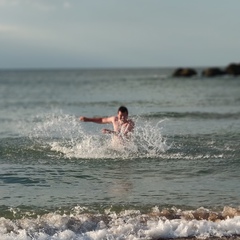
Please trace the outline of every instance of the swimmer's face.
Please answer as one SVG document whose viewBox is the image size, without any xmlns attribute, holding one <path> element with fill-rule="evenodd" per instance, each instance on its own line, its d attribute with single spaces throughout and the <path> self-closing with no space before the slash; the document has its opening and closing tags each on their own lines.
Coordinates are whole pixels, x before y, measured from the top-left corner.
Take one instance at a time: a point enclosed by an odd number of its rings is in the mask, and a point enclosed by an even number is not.
<svg viewBox="0 0 240 240">
<path fill-rule="evenodd" d="M 123 121 L 123 123 L 127 121 L 128 117 L 128 113 L 126 112 L 120 112 L 119 110 L 118 114 L 118 118 L 122 123 Z"/>
</svg>

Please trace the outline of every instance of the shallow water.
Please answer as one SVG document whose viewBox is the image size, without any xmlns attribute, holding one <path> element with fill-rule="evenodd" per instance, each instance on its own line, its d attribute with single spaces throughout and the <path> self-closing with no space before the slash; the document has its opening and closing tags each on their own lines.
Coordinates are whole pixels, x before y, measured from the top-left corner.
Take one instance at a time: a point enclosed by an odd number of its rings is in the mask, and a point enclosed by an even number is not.
<svg viewBox="0 0 240 240">
<path fill-rule="evenodd" d="M 240 195 L 239 175 L 240 155 L 239 144 L 240 114 L 239 79 L 230 77 L 207 79 L 199 77 L 188 79 L 174 79 L 170 77 L 171 69 L 119 69 L 99 70 L 90 69 L 86 70 L 44 70 L 0 71 L 0 215 L 0 239 L 149 239 L 187 237 L 233 236 L 240 233 L 239 207 Z M 120 105 L 125 105 L 129 108 L 130 116 L 137 124 L 132 140 L 124 145 L 114 145 L 110 136 L 100 134 L 103 125 L 79 122 L 79 116 L 107 116 L 114 115 Z"/>
</svg>

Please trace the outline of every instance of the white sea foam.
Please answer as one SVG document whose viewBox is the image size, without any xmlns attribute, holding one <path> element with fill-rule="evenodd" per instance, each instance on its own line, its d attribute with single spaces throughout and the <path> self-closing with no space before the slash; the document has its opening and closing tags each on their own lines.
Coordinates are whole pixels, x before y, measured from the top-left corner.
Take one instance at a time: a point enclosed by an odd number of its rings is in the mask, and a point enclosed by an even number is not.
<svg viewBox="0 0 240 240">
<path fill-rule="evenodd" d="M 85 240 L 116 239 L 159 239 L 195 237 L 201 239 L 205 239 L 209 237 L 218 237 L 240 235 L 240 216 L 236 216 L 232 218 L 228 218 L 214 222 L 207 220 L 166 219 L 165 217 L 143 214 L 135 210 L 128 210 L 120 213 L 110 212 L 105 215 L 95 214 L 97 215 L 83 214 L 66 214 L 62 215 L 55 213 L 51 213 L 35 218 L 26 218 L 15 220 L 0 218 L 0 239 L 3 240 L 33 240 L 53 240 L 60 239 L 64 240 L 77 239 Z"/>
</svg>

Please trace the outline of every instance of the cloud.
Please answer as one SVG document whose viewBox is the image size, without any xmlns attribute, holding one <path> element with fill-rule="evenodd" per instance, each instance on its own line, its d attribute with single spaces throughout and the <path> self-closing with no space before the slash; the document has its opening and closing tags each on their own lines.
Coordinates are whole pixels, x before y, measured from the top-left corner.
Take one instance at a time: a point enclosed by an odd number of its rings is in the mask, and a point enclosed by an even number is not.
<svg viewBox="0 0 240 240">
<path fill-rule="evenodd" d="M 0 25 L 0 32 L 4 33 L 13 32 L 17 30 L 14 26 L 4 25 Z"/>
<path fill-rule="evenodd" d="M 66 8 L 70 8 L 72 5 L 71 6 L 70 2 L 66 1 L 63 3 L 63 7 Z"/>
<path fill-rule="evenodd" d="M 9 6 L 14 6 L 18 5 L 20 1 L 18 0 L 0 0 L 0 7 Z"/>
<path fill-rule="evenodd" d="M 4 24 L 6 25 L 0 24 L 0 45 L 4 46 L 9 49 L 9 53 L 14 48 L 25 49 L 26 53 L 31 50 L 36 49 L 33 51 L 38 51 L 40 50 L 46 52 L 56 51 L 64 53 L 73 54 L 81 53 L 86 51 L 82 45 L 81 47 L 81 43 L 75 41 L 71 34 L 65 31 L 65 36 L 62 35 L 62 32 L 55 31 L 51 28 L 39 27 L 37 28 L 33 26 L 19 25 L 10 25 Z"/>
<path fill-rule="evenodd" d="M 88 0 L 75 1 L 65 0 L 0 0 L 0 45 L 6 47 L 5 56 L 17 56 L 16 52 L 21 52 L 31 62 L 40 55 L 46 58 L 46 63 L 52 64 L 58 61 L 59 56 L 66 56 L 66 64 L 69 64 L 71 58 L 77 61 L 88 58 L 88 64 L 105 65 L 152 65 L 157 64 L 170 65 L 187 62 L 193 63 L 197 62 L 201 64 L 210 59 L 209 54 L 217 60 L 226 61 L 225 57 L 216 57 L 218 53 L 227 54 L 232 58 L 239 53 L 238 42 L 239 32 L 234 30 L 237 26 L 237 9 L 234 14 L 234 9 L 228 9 L 228 18 L 217 18 L 221 12 L 225 13 L 226 9 L 215 10 L 215 5 L 205 12 L 205 5 L 201 3 L 199 8 L 192 10 L 190 15 L 186 13 L 186 4 L 155 0 L 149 1 L 140 0 L 122 1 L 103 0 L 92 3 Z M 174 8 L 175 4 L 180 8 Z M 29 57 L 31 53 L 34 57 Z M 55 57 L 56 61 L 51 60 Z"/>
<path fill-rule="evenodd" d="M 51 11 L 55 10 L 59 7 L 66 9 L 70 8 L 73 5 L 69 2 L 71 1 L 63 0 L 55 0 L 51 1 L 47 0 L 40 0 L 42 1 L 36 0 L 0 0 L 0 7 L 12 7 L 23 6 L 28 7 L 26 8 L 32 7 L 41 11 Z"/>
</svg>

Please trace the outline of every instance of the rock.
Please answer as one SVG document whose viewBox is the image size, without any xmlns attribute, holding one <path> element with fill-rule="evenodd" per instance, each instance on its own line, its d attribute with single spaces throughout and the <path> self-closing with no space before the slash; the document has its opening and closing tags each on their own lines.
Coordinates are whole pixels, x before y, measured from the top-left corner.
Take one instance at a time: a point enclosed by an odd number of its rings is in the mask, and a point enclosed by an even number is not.
<svg viewBox="0 0 240 240">
<path fill-rule="evenodd" d="M 175 77 L 191 77 L 195 75 L 197 75 L 197 73 L 194 69 L 190 68 L 179 68 L 175 70 L 172 76 Z"/>
<path fill-rule="evenodd" d="M 240 75 L 240 64 L 232 63 L 228 65 L 225 70 L 227 74 L 231 75 L 236 76 Z"/>
<path fill-rule="evenodd" d="M 203 70 L 202 72 L 202 76 L 208 77 L 212 77 L 219 76 L 226 74 L 226 72 L 222 70 L 221 69 L 216 67 L 211 67 L 213 68 L 208 68 Z"/>
<path fill-rule="evenodd" d="M 227 206 L 225 206 L 223 210 L 222 214 L 224 218 L 228 218 L 226 217 L 232 218 L 236 216 L 240 216 L 240 209 L 235 208 Z"/>
</svg>

